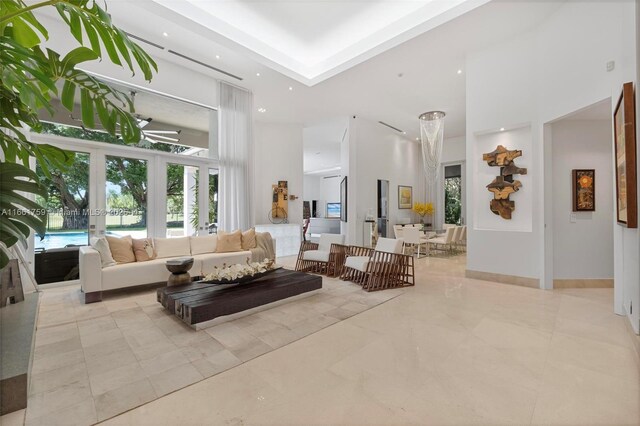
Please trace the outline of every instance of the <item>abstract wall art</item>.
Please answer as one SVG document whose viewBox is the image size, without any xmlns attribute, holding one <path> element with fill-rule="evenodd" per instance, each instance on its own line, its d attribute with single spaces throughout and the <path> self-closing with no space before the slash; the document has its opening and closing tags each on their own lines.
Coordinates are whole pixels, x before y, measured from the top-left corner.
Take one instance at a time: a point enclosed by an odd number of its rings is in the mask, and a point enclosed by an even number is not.
<svg viewBox="0 0 640 426">
<path fill-rule="evenodd" d="M 408 186 L 398 185 L 398 209 L 411 209 L 413 205 L 412 196 L 412 187 Z"/>
<path fill-rule="evenodd" d="M 488 191 L 493 193 L 494 197 L 490 202 L 490 210 L 495 214 L 507 220 L 511 219 L 512 213 L 515 209 L 515 202 L 510 200 L 510 195 L 516 192 L 522 187 L 522 183 L 518 180 L 514 180 L 513 175 L 518 174 L 522 175 L 527 174 L 527 169 L 517 167 L 514 162 L 514 159 L 522 156 L 522 150 L 510 150 L 499 144 L 493 152 L 483 154 L 483 161 L 486 161 L 489 166 L 500 167 L 500 173 L 487 187 Z"/>
<path fill-rule="evenodd" d="M 595 211 L 595 169 L 574 169 L 572 172 L 572 209 L 574 212 L 585 211 Z"/>
</svg>

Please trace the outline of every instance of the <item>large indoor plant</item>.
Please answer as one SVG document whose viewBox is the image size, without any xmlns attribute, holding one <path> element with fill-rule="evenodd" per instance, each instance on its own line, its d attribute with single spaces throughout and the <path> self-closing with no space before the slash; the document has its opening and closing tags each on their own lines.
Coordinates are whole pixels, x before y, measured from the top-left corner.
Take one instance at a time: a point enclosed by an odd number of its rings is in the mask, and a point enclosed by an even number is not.
<svg viewBox="0 0 640 426">
<path fill-rule="evenodd" d="M 62 105 L 70 111 L 79 107 L 84 127 L 95 128 L 98 121 L 108 133 L 119 136 L 126 142 L 139 142 L 141 131 L 134 116 L 132 100 L 126 95 L 112 88 L 76 67 L 82 63 L 106 58 L 116 65 L 125 66 L 133 72 L 139 69 L 148 81 L 157 67 L 153 59 L 113 24 L 106 9 L 93 0 L 51 0 L 27 5 L 21 0 L 0 0 L 0 131 L 0 146 L 2 150 L 0 157 L 0 269 L 6 265 L 10 255 L 9 248 L 19 242 L 25 243 L 31 231 L 44 235 L 46 228 L 46 210 L 24 194 L 39 195 L 46 199 L 47 192 L 29 165 L 30 158 L 34 158 L 46 176 L 51 168 L 64 169 L 73 163 L 73 154 L 45 144 L 34 144 L 28 140 L 24 128 L 30 128 L 37 131 L 42 127 L 37 113 L 43 109 L 53 114 L 52 99 L 59 98 Z M 78 44 L 67 52 L 59 53 L 41 45 L 48 39 L 48 32 L 31 11 L 45 7 L 54 7 Z"/>
</svg>

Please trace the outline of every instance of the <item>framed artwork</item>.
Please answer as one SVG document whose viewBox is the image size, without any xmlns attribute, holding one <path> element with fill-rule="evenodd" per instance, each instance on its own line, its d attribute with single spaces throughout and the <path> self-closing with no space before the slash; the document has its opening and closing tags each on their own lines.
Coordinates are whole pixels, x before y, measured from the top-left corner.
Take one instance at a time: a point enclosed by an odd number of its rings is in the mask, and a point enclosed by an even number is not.
<svg viewBox="0 0 640 426">
<path fill-rule="evenodd" d="M 574 212 L 585 211 L 595 211 L 595 169 L 574 169 L 572 172 L 572 204 Z"/>
<path fill-rule="evenodd" d="M 624 83 L 622 92 L 614 112 L 613 118 L 614 122 L 616 179 L 616 212 L 618 224 L 630 228 L 637 228 L 637 168 L 635 131 L 635 99 L 633 83 Z"/>
<path fill-rule="evenodd" d="M 326 217 L 329 218 L 341 218 L 341 203 L 327 203 L 326 206 Z"/>
<path fill-rule="evenodd" d="M 398 185 L 398 209 L 411 209 L 413 205 L 412 196 L 412 186 L 406 186 Z"/>
<path fill-rule="evenodd" d="M 347 175 L 342 180 L 340 186 L 340 205 L 341 203 L 340 218 L 342 222 L 347 222 L 347 188 L 348 190 L 347 181 Z"/>
</svg>

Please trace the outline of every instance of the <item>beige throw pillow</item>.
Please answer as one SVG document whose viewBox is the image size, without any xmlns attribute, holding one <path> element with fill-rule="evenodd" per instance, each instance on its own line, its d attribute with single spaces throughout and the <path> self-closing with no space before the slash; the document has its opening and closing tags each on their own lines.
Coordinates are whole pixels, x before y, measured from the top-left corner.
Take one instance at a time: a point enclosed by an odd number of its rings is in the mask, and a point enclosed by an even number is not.
<svg viewBox="0 0 640 426">
<path fill-rule="evenodd" d="M 119 264 L 136 262 L 136 258 L 133 251 L 132 241 L 132 237 L 128 235 L 120 238 L 117 237 L 107 236 L 106 237 L 113 259 Z"/>
<path fill-rule="evenodd" d="M 222 232 L 218 232 L 218 238 L 216 250 L 217 253 L 234 252 L 243 251 L 242 244 L 242 235 L 240 230 L 237 230 L 230 233 Z"/>
<path fill-rule="evenodd" d="M 107 267 L 112 266 L 116 264 L 112 256 L 109 245 L 105 237 L 91 237 L 90 240 L 90 246 L 100 253 L 102 267 Z"/>
<path fill-rule="evenodd" d="M 256 248 L 257 245 L 255 228 L 250 228 L 250 229 L 242 233 L 242 249 L 246 251 L 252 249 Z"/>
<path fill-rule="evenodd" d="M 146 238 L 142 239 L 133 239 L 132 242 L 135 258 L 137 262 L 142 262 L 152 260 L 156 258 L 156 253 L 150 238 Z"/>
</svg>

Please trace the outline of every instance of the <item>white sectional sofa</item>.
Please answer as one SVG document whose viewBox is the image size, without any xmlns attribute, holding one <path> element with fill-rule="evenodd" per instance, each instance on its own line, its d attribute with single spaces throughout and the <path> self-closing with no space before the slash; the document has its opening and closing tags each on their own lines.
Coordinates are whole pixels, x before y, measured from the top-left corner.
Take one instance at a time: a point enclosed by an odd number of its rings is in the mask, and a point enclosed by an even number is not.
<svg viewBox="0 0 640 426">
<path fill-rule="evenodd" d="M 229 265 L 239 263 L 244 264 L 248 258 L 252 261 L 261 261 L 267 256 L 275 258 L 275 241 L 269 236 L 267 241 L 273 245 L 273 250 L 270 254 L 260 247 L 246 251 L 240 251 L 221 253 L 215 252 L 215 245 L 203 244 L 203 239 L 213 236 L 203 237 L 184 237 L 171 239 L 172 247 L 168 250 L 157 250 L 157 259 L 141 262 L 133 262 L 103 267 L 100 253 L 90 246 L 80 247 L 79 262 L 80 281 L 85 303 L 93 303 L 101 300 L 103 291 L 163 282 L 167 281 L 169 273 L 165 265 L 166 261 L 174 258 L 191 257 L 195 260 L 190 272 L 191 276 L 203 276 L 212 272 L 215 266 L 220 267 L 225 263 Z"/>
</svg>

